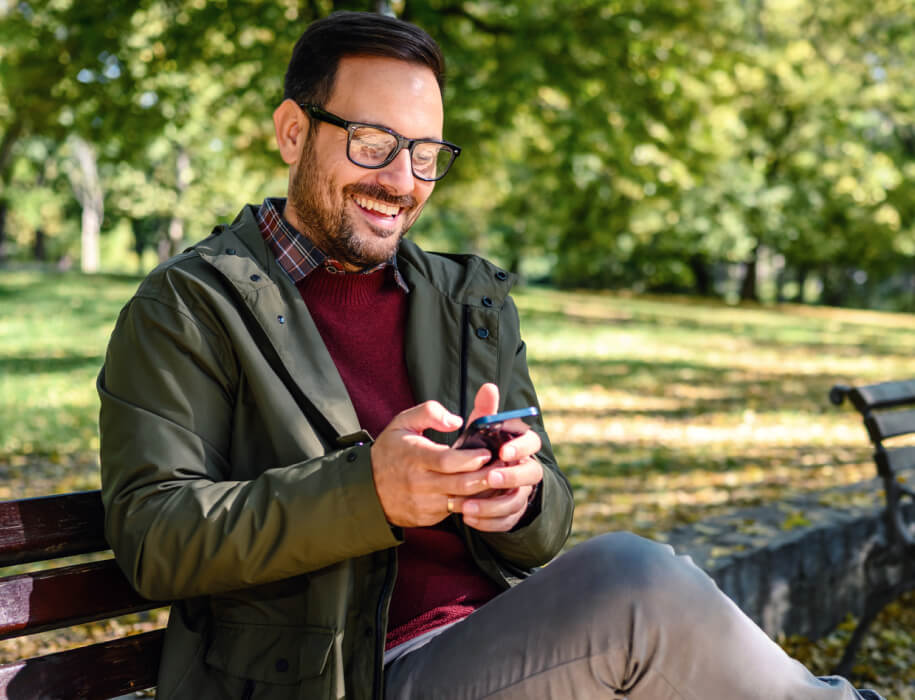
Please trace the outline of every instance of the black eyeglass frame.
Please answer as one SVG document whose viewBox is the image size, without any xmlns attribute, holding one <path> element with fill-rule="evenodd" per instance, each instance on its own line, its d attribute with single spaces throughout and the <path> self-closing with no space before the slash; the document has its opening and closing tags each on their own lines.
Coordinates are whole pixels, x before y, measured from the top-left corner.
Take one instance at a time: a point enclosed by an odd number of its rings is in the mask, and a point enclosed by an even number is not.
<svg viewBox="0 0 915 700">
<path fill-rule="evenodd" d="M 460 147 L 450 142 L 424 138 L 416 139 L 408 139 L 395 131 L 384 126 L 375 124 L 349 121 L 335 115 L 312 103 L 297 103 L 310 117 L 347 130 L 347 145 L 346 152 L 348 160 L 357 166 L 369 169 L 381 169 L 390 164 L 405 147 L 410 152 L 411 171 L 415 178 L 424 181 L 437 181 L 443 178 L 448 172 L 461 151 Z M 385 159 L 379 165 L 365 165 L 354 160 L 350 155 L 350 144 L 354 131 L 361 126 L 376 129 L 387 133 L 396 139 L 397 145 Z M 416 145 L 426 143 L 436 144 L 447 147 L 451 153 L 451 159 L 444 168 L 441 174 L 433 178 L 424 177 L 417 173 L 413 161 L 413 152 Z"/>
</svg>

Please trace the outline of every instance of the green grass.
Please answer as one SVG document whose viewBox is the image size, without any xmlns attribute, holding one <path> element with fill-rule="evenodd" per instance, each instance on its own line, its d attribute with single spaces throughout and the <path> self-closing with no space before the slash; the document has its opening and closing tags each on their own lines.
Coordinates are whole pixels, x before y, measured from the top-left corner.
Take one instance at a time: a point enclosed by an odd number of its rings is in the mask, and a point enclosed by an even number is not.
<svg viewBox="0 0 915 700">
<path fill-rule="evenodd" d="M 137 286 L 140 278 L 112 276 L 86 276 L 75 273 L 58 274 L 23 271 L 0 273 L 0 451 L 0 469 L 5 464 L 12 478 L 0 480 L 0 497 L 37 494 L 47 489 L 62 490 L 94 487 L 97 483 L 97 468 L 94 456 L 98 446 L 97 429 L 98 400 L 93 383 L 102 363 L 107 341 L 119 310 Z"/>
<path fill-rule="evenodd" d="M 573 543 L 609 529 L 625 529 L 660 538 L 672 527 L 746 505 L 775 500 L 788 494 L 872 478 L 874 471 L 860 418 L 851 408 L 838 409 L 827 403 L 827 390 L 836 382 L 852 384 L 915 376 L 915 317 L 909 315 L 795 306 L 743 308 L 705 300 L 526 289 L 516 293 L 533 374 L 559 461 L 572 481 L 577 503 Z M 135 289 L 140 278 L 0 271 L 0 498 L 92 488 L 98 485 L 95 379 L 118 311 Z M 897 642 L 915 627 L 914 599 L 883 621 L 872 643 L 891 645 L 867 649 L 873 662 L 858 671 L 892 697 L 915 697 L 915 653 Z M 844 631 L 814 646 L 794 642 L 791 649 L 822 674 L 834 660 Z"/>
</svg>

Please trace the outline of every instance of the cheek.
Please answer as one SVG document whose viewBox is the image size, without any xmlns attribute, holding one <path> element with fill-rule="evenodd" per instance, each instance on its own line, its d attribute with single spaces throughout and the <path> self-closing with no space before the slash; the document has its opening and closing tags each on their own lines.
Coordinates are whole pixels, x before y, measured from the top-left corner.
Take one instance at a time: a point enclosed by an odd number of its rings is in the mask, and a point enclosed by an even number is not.
<svg viewBox="0 0 915 700">
<path fill-rule="evenodd" d="M 417 186 L 415 196 L 419 205 L 423 205 L 428 199 L 434 190 L 435 184 L 434 182 L 427 182 L 417 181 Z"/>
</svg>

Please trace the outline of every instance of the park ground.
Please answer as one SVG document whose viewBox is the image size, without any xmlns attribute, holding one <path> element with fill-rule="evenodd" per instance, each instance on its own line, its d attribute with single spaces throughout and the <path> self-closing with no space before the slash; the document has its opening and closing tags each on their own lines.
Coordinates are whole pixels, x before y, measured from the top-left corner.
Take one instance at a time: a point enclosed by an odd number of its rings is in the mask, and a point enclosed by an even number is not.
<svg viewBox="0 0 915 700">
<path fill-rule="evenodd" d="M 858 414 L 829 405 L 826 392 L 835 383 L 859 384 L 915 376 L 915 316 L 806 306 L 732 306 L 716 301 L 681 297 L 649 298 L 614 294 L 526 288 L 517 293 L 530 364 L 559 462 L 573 484 L 577 507 L 571 544 L 605 531 L 623 529 L 662 539 L 671 528 L 739 507 L 778 500 L 784 496 L 873 478 L 874 468 Z M 117 312 L 138 285 L 139 277 L 21 271 L 0 272 L 0 499 L 98 488 L 95 380 Z M 915 699 L 915 595 L 888 607 L 867 639 L 855 670 L 857 683 L 880 690 L 889 698 Z M 852 620 L 824 640 L 783 639 L 779 642 L 818 673 L 825 673 L 837 661 Z M 0 645 L 0 662 L 110 632 L 99 624 L 64 635 L 55 632 Z M 803 513 L 786 515 L 785 528 L 803 524 Z M 148 625 L 148 621 L 127 619 L 121 627 Z"/>
</svg>

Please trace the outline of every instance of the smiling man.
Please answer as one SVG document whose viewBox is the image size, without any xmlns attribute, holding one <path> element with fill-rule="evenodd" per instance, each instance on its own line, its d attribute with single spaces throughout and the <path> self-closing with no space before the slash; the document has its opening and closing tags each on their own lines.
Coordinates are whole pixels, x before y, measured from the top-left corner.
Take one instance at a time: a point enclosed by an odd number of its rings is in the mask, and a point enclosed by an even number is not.
<svg viewBox="0 0 915 700">
<path fill-rule="evenodd" d="M 342 12 L 310 25 L 295 47 L 274 124 L 280 154 L 289 167 L 288 196 L 245 207 L 235 221 L 150 273 L 118 319 L 99 378 L 102 486 L 108 539 L 125 574 L 147 598 L 173 601 L 159 674 L 159 698 L 623 698 L 649 700 L 681 698 L 833 699 L 862 697 L 842 679 L 819 680 L 789 658 L 732 604 L 699 569 L 660 545 L 623 533 L 594 538 L 533 573 L 559 553 L 571 529 L 572 494 L 557 466 L 542 422 L 505 424 L 515 437 L 498 449 L 450 449 L 462 424 L 484 414 L 536 405 L 507 272 L 477 257 L 428 254 L 403 237 L 461 151 L 443 138 L 443 60 L 435 41 L 414 25 L 378 15 Z"/>
</svg>

